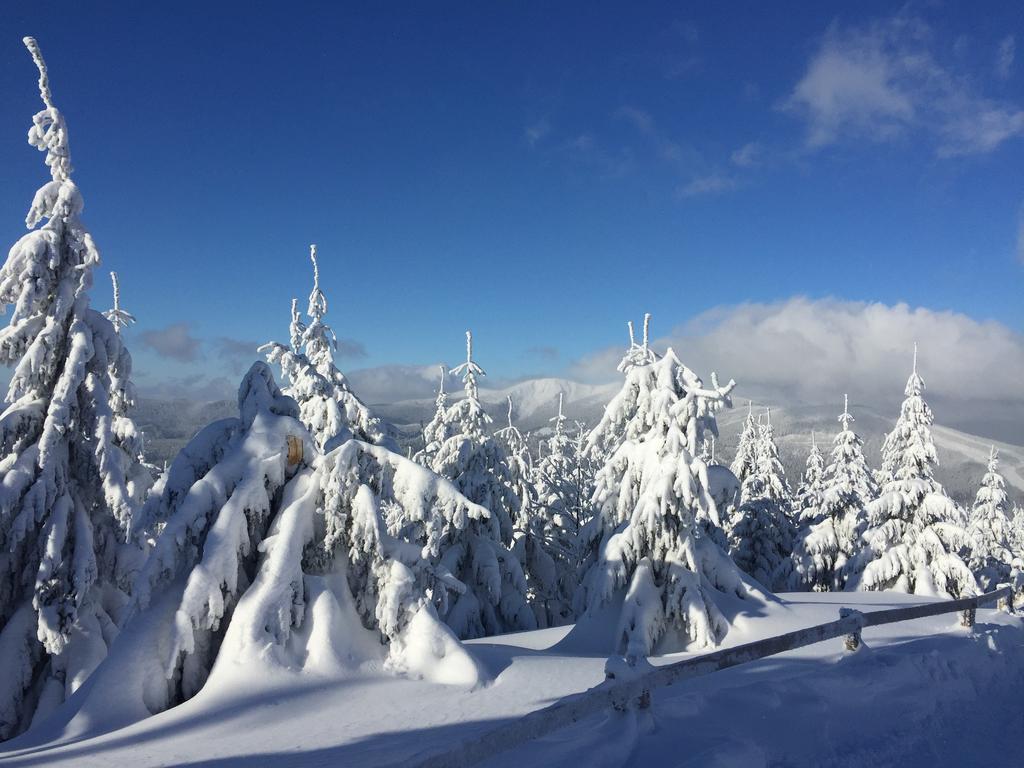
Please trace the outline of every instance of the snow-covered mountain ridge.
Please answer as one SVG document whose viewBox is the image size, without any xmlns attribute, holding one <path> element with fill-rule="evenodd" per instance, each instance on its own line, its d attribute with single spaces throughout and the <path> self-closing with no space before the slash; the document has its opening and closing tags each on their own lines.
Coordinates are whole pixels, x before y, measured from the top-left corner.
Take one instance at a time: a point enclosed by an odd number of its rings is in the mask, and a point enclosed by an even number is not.
<svg viewBox="0 0 1024 768">
<path fill-rule="evenodd" d="M 596 424 L 609 400 L 618 390 L 620 383 L 589 384 L 556 377 L 528 379 L 498 388 L 480 387 L 480 398 L 497 426 L 505 424 L 508 396 L 514 400 L 513 420 L 522 431 L 536 437 L 550 430 L 549 420 L 555 413 L 559 393 L 563 393 L 565 412 L 571 423 L 577 420 L 589 426 Z M 933 434 L 939 455 L 938 478 L 961 504 L 972 499 L 984 470 L 990 446 L 994 445 L 1000 453 L 1001 464 L 1012 500 L 1024 500 L 1024 445 L 996 441 L 944 426 L 940 412 Z M 147 448 L 156 462 L 168 461 L 195 431 L 215 418 L 232 414 L 235 407 L 233 400 L 202 403 L 180 400 L 142 399 L 135 418 L 147 436 Z M 769 403 L 786 472 L 794 482 L 802 469 L 813 434 L 823 450 L 839 430 L 837 418 L 841 404 L 838 398 L 835 406 L 801 404 L 779 405 Z M 378 413 L 401 429 L 403 445 L 419 446 L 421 425 L 429 421 L 436 407 L 432 396 L 389 403 L 373 403 L 372 391 L 368 399 Z M 872 468 L 878 468 L 880 447 L 886 433 L 892 429 L 897 414 L 879 414 L 871 406 L 851 401 L 850 408 L 856 420 L 854 428 L 865 441 L 864 452 Z M 731 461 L 748 402 L 742 395 L 734 397 L 734 408 L 721 411 L 718 416 L 720 433 L 716 454 L 725 462 Z M 764 409 L 764 403 L 755 401 L 755 411 Z M 453 392 L 452 401 L 462 393 Z"/>
</svg>

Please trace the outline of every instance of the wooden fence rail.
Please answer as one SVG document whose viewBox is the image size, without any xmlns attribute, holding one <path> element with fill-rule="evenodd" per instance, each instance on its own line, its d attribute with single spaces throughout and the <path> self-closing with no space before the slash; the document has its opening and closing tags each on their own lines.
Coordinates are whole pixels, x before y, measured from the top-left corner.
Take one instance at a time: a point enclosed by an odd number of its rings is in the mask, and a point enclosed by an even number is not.
<svg viewBox="0 0 1024 768">
<path fill-rule="evenodd" d="M 428 758 L 418 764 L 422 768 L 461 768 L 475 765 L 497 754 L 609 709 L 645 708 L 650 704 L 650 690 L 831 639 L 844 637 L 846 650 L 855 651 L 861 644 L 860 636 L 863 628 L 950 613 L 959 612 L 961 626 L 973 626 L 977 607 L 998 602 L 1009 611 L 1013 612 L 1013 589 L 1005 586 L 979 596 L 865 613 L 845 608 L 840 609 L 840 619 L 702 655 L 664 666 L 653 667 L 644 661 L 633 662 L 609 660 L 608 679 L 596 687 L 568 697 L 457 745 L 449 751 Z"/>
</svg>

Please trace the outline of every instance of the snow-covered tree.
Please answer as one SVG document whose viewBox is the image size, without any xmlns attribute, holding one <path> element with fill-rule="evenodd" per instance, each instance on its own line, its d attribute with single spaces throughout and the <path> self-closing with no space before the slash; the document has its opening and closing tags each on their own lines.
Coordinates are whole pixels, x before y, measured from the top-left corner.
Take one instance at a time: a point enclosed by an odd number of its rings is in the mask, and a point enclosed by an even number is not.
<svg viewBox="0 0 1024 768">
<path fill-rule="evenodd" d="M 632 321 L 627 322 L 629 345 L 626 352 L 617 367 L 618 372 L 628 375 L 631 369 L 638 366 L 644 366 L 657 361 L 660 357 L 649 345 L 649 331 L 650 313 L 644 315 L 642 343 L 636 343 L 634 328 Z M 592 434 L 588 439 L 588 450 L 592 461 L 600 467 L 618 447 L 624 438 L 627 421 L 609 422 L 599 434 Z"/>
<path fill-rule="evenodd" d="M 65 119 L 52 101 L 46 66 L 34 38 L 23 39 L 39 70 L 39 90 L 45 107 L 35 115 L 27 140 L 44 154 L 52 178 L 37 191 L 25 221 L 30 232 L 14 243 L 0 272 L 0 308 L 13 307 L 8 325 L 0 331 L 0 363 L 15 366 L 0 418 L 0 670 L 0 739 L 13 736 L 44 716 L 78 688 L 104 657 L 116 634 L 124 604 L 127 575 L 136 564 L 138 548 L 130 543 L 137 503 L 153 480 L 140 462 L 141 438 L 129 416 L 131 359 L 111 321 L 89 306 L 89 291 L 100 254 L 80 217 L 84 202 L 73 180 Z"/>
<path fill-rule="evenodd" d="M 758 429 L 752 409 L 752 401 L 748 401 L 748 410 L 738 442 L 736 455 L 730 467 L 731 471 L 741 485 L 741 503 L 750 500 L 752 491 L 750 483 L 755 474 L 757 458 L 758 434 Z"/>
<path fill-rule="evenodd" d="M 716 644 L 726 632 L 729 624 L 715 602 L 724 594 L 743 597 L 747 594 L 741 574 L 721 549 L 704 536 L 698 523 L 704 516 L 718 518 L 708 490 L 706 466 L 696 457 L 706 431 L 715 431 L 714 412 L 728 401 L 735 382 L 720 387 L 714 374 L 710 389 L 670 350 L 644 364 L 637 362 L 632 347 L 622 366 L 627 380 L 588 439 L 591 445 L 608 445 L 613 434 L 622 436 L 598 474 L 594 501 L 599 511 L 584 537 L 596 549 L 577 594 L 577 605 L 593 621 L 612 600 L 622 599 L 615 632 L 615 651 L 633 657 L 651 654 L 663 642 L 673 645 L 691 642 L 698 647 Z"/>
<path fill-rule="evenodd" d="M 869 528 L 863 536 L 867 546 L 863 558 L 866 563 L 862 575 L 852 577 L 848 585 L 867 590 L 888 589 L 917 594 L 959 597 L 977 593 L 975 577 L 957 553 L 967 545 L 967 534 L 958 522 L 960 515 L 954 503 L 933 476 L 933 467 L 939 463 L 931 435 L 932 413 L 923 397 L 925 384 L 917 371 L 917 352 L 915 344 L 914 367 L 906 386 L 900 417 L 884 444 L 883 476 L 887 477 L 881 493 L 868 507 Z"/>
<path fill-rule="evenodd" d="M 141 506 L 156 477 L 160 474 L 160 469 L 145 460 L 143 436 L 129 415 L 136 402 L 135 389 L 130 377 L 132 361 L 125 347 L 123 353 L 110 359 L 108 366 L 110 381 L 109 393 L 111 410 L 113 414 L 113 431 L 117 436 L 122 449 L 133 458 L 129 485 L 135 506 Z M 136 323 L 136 318 L 121 307 L 119 282 L 116 272 L 111 272 L 113 295 L 113 307 L 103 313 L 119 336 L 122 329 Z M 152 532 L 135 529 L 135 538 L 150 536 Z"/>
<path fill-rule="evenodd" d="M 730 554 L 738 567 L 770 589 L 783 588 L 789 582 L 790 555 L 793 548 L 796 531 L 791 519 L 791 494 L 779 456 L 769 411 L 766 420 L 760 427 L 757 443 L 754 471 L 747 479 L 742 493 L 744 499 L 729 525 Z"/>
<path fill-rule="evenodd" d="M 133 314 L 121 308 L 120 303 L 120 288 L 117 273 L 112 271 L 110 274 L 112 284 L 113 300 L 113 307 L 102 314 L 110 321 L 116 332 L 120 334 L 122 329 L 135 324 L 136 320 Z"/>
<path fill-rule="evenodd" d="M 486 586 L 481 579 L 500 578 L 501 601 L 497 611 L 491 611 L 479 597 L 468 607 L 469 596 L 464 595 L 444 618 L 458 635 L 464 638 L 534 628 L 537 623 L 526 601 L 527 588 L 520 561 L 507 549 L 513 545 L 514 526 L 523 506 L 504 449 L 499 441 L 487 431 L 492 418 L 486 413 L 479 399 L 477 377 L 487 375 L 472 357 L 472 334 L 467 330 L 467 359 L 451 372 L 463 378 L 465 396 L 449 407 L 445 419 L 451 426 L 451 435 L 441 443 L 429 464 L 433 471 L 450 480 L 461 494 L 490 511 L 494 536 L 489 538 L 483 534 L 454 546 L 447 561 L 453 573 L 474 593 Z M 482 551 L 495 560 L 493 573 L 482 573 L 477 564 Z"/>
<path fill-rule="evenodd" d="M 511 549 L 522 565 L 527 585 L 527 599 L 534 613 L 538 627 L 545 627 L 564 623 L 572 618 L 568 610 L 574 583 L 564 584 L 567 570 L 558 535 L 539 506 L 537 489 L 534 483 L 534 469 L 527 442 L 512 420 L 513 403 L 510 395 L 508 401 L 507 425 L 494 434 L 503 443 L 510 482 L 520 502 L 515 521 Z"/>
<path fill-rule="evenodd" d="M 1012 525 L 1006 514 L 1008 499 L 1005 489 L 1005 483 L 998 470 L 998 453 L 993 445 L 991 449 L 986 471 L 974 502 L 967 531 L 968 535 L 968 564 L 983 591 L 989 591 L 1009 580 L 1014 558 L 1012 551 L 1014 541 Z"/>
<path fill-rule="evenodd" d="M 399 669 L 417 667 L 416 658 L 441 663 L 446 645 L 453 653 L 459 644 L 437 617 L 451 610 L 450 593 L 462 601 L 468 590 L 445 565 L 449 547 L 469 537 L 496 537 L 496 529 L 488 511 L 466 499 L 448 482 L 387 448 L 352 439 L 323 456 L 301 420 L 298 405 L 280 391 L 267 364 L 256 362 L 242 381 L 238 395 L 239 417 L 220 420 L 201 430 L 176 458 L 144 509 L 145 516 L 167 521 L 134 587 L 134 621 L 140 622 L 135 638 L 155 644 L 162 679 L 144 681 L 142 694 L 151 712 L 191 697 L 202 688 L 218 657 L 242 666 L 270 661 L 294 668 L 320 664 L 354 646 L 351 638 L 364 629 L 375 632 L 388 651 L 386 662 Z M 492 590 L 488 603 L 497 604 L 501 598 L 496 562 L 482 555 L 473 563 Z"/>
<path fill-rule="evenodd" d="M 709 467 L 718 464 L 716 456 L 716 441 L 714 435 L 706 437 L 700 451 L 699 457 Z"/>
<path fill-rule="evenodd" d="M 805 465 L 805 470 L 795 496 L 794 503 L 796 523 L 800 526 L 808 526 L 820 521 L 822 514 L 821 508 L 822 478 L 825 466 L 825 461 L 817 445 L 814 433 L 812 431 L 812 443 Z"/>
<path fill-rule="evenodd" d="M 292 301 L 289 345 L 271 342 L 261 347 L 269 362 L 279 365 L 286 385 L 285 392 L 299 403 L 301 419 L 310 429 L 321 450 L 328 452 L 346 440 L 353 438 L 380 445 L 397 451 L 393 428 L 378 417 L 352 392 L 347 379 L 335 364 L 334 353 L 338 343 L 335 333 L 325 321 L 327 301 L 320 287 L 316 245 L 310 245 L 310 257 L 313 265 L 314 283 L 307 306 L 308 323 L 303 322 L 297 307 L 297 299 Z"/>
<path fill-rule="evenodd" d="M 512 397 L 507 396 L 507 425 L 495 432 L 495 436 L 500 442 L 504 450 L 510 485 L 519 500 L 514 526 L 524 529 L 533 515 L 536 493 L 532 483 L 533 463 L 526 440 L 518 428 L 514 425 L 512 416 L 514 407 Z"/>
<path fill-rule="evenodd" d="M 863 442 L 850 426 L 854 419 L 849 411 L 848 397 L 844 396 L 844 410 L 839 419 L 842 429 L 834 439 L 829 463 L 821 477 L 819 519 L 801 530 L 792 556 L 793 568 L 789 583 L 791 589 L 812 589 L 816 591 L 843 590 L 850 565 L 855 562 L 863 547 L 862 536 L 867 525 L 867 505 L 877 494 L 877 486 L 863 456 Z"/>
<path fill-rule="evenodd" d="M 445 379 L 447 375 L 447 366 L 440 365 L 440 382 L 435 404 L 435 412 L 431 420 L 423 428 L 423 448 L 413 457 L 416 461 L 424 466 L 429 466 L 433 458 L 445 440 L 452 436 L 453 426 L 447 419 L 448 413 L 448 396 L 445 390 Z"/>
<path fill-rule="evenodd" d="M 536 578 L 539 588 L 532 590 L 531 603 L 542 608 L 538 613 L 538 623 L 542 626 L 552 626 L 566 623 L 573 618 L 572 601 L 578 582 L 579 561 L 576 540 L 581 526 L 585 520 L 585 511 L 588 501 L 583 495 L 587 492 L 581 462 L 586 460 L 579 450 L 580 442 L 575 442 L 566 434 L 562 392 L 560 392 L 557 415 L 550 420 L 553 424 L 553 434 L 547 441 L 548 451 L 534 468 L 535 513 L 532 519 L 535 545 L 544 549 L 543 568 L 527 566 L 529 582 L 531 571 L 540 571 L 546 578 Z"/>
<path fill-rule="evenodd" d="M 1024 506 L 1015 504 L 1010 518 L 1011 526 L 1011 550 L 1015 557 L 1020 558 L 1024 563 Z"/>
</svg>

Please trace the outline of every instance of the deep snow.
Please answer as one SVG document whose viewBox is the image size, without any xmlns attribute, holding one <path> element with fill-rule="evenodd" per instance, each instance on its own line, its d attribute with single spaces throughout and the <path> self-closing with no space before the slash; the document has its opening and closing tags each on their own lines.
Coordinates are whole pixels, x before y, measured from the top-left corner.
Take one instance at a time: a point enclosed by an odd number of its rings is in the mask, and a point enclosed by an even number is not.
<svg viewBox="0 0 1024 768">
<path fill-rule="evenodd" d="M 956 613 L 865 630 L 863 651 L 847 655 L 837 639 L 654 691 L 650 714 L 609 712 L 492 758 L 490 766 L 560 765 L 616 766 L 625 765 L 734 766 L 908 765 L 1024 764 L 1024 710 L 1020 693 L 1024 678 L 1024 626 L 1019 618 L 984 609 L 973 631 L 958 627 Z M 566 650 L 565 627 L 470 641 L 467 645 L 494 680 L 476 690 L 390 676 L 375 665 L 327 674 L 272 673 L 251 663 L 219 678 L 184 705 L 108 733 L 80 722 L 75 736 L 61 730 L 58 717 L 2 747 L 0 761 L 3 766 L 216 765 L 344 766 L 411 765 L 476 734 L 602 682 L 605 658 Z M 756 604 L 736 618 L 723 647 L 838 618 L 840 605 L 865 610 L 921 602 L 922 598 L 892 593 L 783 594 L 781 603 Z M 685 658 L 686 653 L 652 659 L 658 665 Z"/>
</svg>

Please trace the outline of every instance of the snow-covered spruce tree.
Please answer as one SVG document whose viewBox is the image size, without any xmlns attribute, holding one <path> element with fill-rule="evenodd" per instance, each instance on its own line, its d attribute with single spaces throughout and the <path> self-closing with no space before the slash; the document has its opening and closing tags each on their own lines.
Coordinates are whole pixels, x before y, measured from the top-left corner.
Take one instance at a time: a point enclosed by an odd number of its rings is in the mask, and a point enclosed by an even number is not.
<svg viewBox="0 0 1024 768">
<path fill-rule="evenodd" d="M 576 539 L 584 518 L 586 501 L 581 495 L 586 491 L 580 484 L 585 482 L 579 462 L 578 446 L 566 435 L 562 393 L 560 392 L 557 415 L 550 420 L 553 424 L 553 435 L 547 440 L 548 451 L 533 469 L 533 482 L 535 493 L 534 513 L 531 519 L 534 546 L 542 548 L 543 554 L 538 564 L 527 564 L 528 581 L 531 585 L 531 599 L 541 627 L 560 625 L 573 620 L 572 599 L 578 584 L 578 562 Z"/>
<path fill-rule="evenodd" d="M 642 342 L 638 344 L 635 339 L 634 327 L 632 321 L 628 321 L 629 347 L 617 367 L 618 372 L 628 375 L 629 371 L 634 367 L 647 365 L 657 361 L 660 357 L 649 345 L 649 331 L 650 313 L 644 315 Z M 602 466 L 623 441 L 627 424 L 626 419 L 615 422 L 609 422 L 600 434 L 592 433 L 588 439 L 588 451 L 595 464 Z M 623 419 L 622 413 L 617 415 Z"/>
<path fill-rule="evenodd" d="M 136 504 L 152 480 L 139 463 L 140 437 L 128 415 L 131 360 L 112 323 L 89 305 L 88 293 L 100 255 L 80 218 L 84 203 L 73 180 L 66 125 L 51 96 L 47 70 L 35 40 L 23 39 L 39 70 L 39 89 L 45 107 L 34 116 L 28 143 L 45 154 L 52 178 L 37 191 L 25 221 L 31 231 L 13 245 L 0 272 L 0 308 L 14 307 L 8 325 L 0 331 L 0 363 L 15 366 L 0 421 L 0 671 L 0 739 L 14 736 L 42 718 L 78 688 L 101 660 L 115 637 L 126 597 L 122 589 L 135 560 L 129 540 Z"/>
<path fill-rule="evenodd" d="M 1005 489 L 1005 483 L 998 470 L 998 453 L 993 445 L 991 449 L 986 471 L 974 502 L 967 531 L 968 535 L 968 564 L 975 576 L 982 591 L 987 592 L 1008 581 L 1013 567 L 1013 538 L 1012 525 L 1006 514 L 1008 499 Z"/>
<path fill-rule="evenodd" d="M 316 245 L 310 245 L 310 257 L 313 265 L 314 283 L 307 306 L 308 323 L 303 323 L 294 298 L 292 302 L 289 345 L 271 342 L 261 347 L 269 362 L 279 365 L 286 385 L 285 392 L 299 404 L 302 421 L 307 424 L 322 451 L 328 452 L 346 440 L 353 438 L 380 445 L 392 450 L 398 450 L 394 437 L 395 429 L 380 419 L 351 390 L 347 379 L 335 364 L 334 353 L 337 346 L 336 334 L 324 320 L 327 310 L 327 301 L 320 287 Z"/>
<path fill-rule="evenodd" d="M 844 396 L 844 412 L 838 417 L 843 428 L 834 439 L 829 463 L 821 478 L 819 518 L 808 527 L 801 529 L 792 557 L 793 567 L 788 588 L 821 591 L 838 591 L 844 588 L 849 568 L 856 560 L 863 548 L 862 535 L 867 525 L 867 505 L 877 494 L 877 486 L 863 456 L 863 442 L 850 426 L 854 419 L 848 409 L 848 397 Z"/>
<path fill-rule="evenodd" d="M 967 545 L 967 534 L 958 522 L 960 515 L 954 503 L 933 476 L 933 467 L 938 462 L 930 430 L 933 419 L 932 412 L 923 398 L 924 382 L 917 372 L 917 357 L 915 344 L 914 369 L 908 380 L 899 419 L 885 442 L 883 475 L 891 478 L 884 484 L 880 496 L 868 505 L 868 528 L 863 537 L 867 547 L 861 560 L 866 563 L 861 574 L 852 573 L 846 587 L 868 590 L 888 589 L 915 594 L 960 597 L 977 593 L 975 577 L 957 553 Z M 859 563 L 851 571 L 859 570 Z"/>
<path fill-rule="evenodd" d="M 111 409 L 113 416 L 113 430 L 122 449 L 134 459 L 130 471 L 129 486 L 135 507 L 140 507 L 159 474 L 161 469 L 145 460 L 143 435 L 128 414 L 135 405 L 135 389 L 131 379 L 132 359 L 122 342 L 122 353 L 111 359 L 108 366 L 111 384 L 109 393 Z M 117 273 L 110 272 L 113 294 L 113 307 L 103 313 L 119 336 L 122 330 L 136 322 L 135 316 L 120 307 L 120 288 Z M 149 538 L 153 532 L 134 528 L 133 532 L 136 539 Z"/>
<path fill-rule="evenodd" d="M 532 516 L 536 500 L 536 493 L 532 483 L 533 463 L 526 440 L 518 428 L 514 425 L 512 416 L 514 407 L 512 397 L 507 396 L 507 425 L 495 432 L 495 436 L 500 442 L 504 450 L 510 485 L 518 499 L 516 517 L 513 522 L 514 527 L 525 530 Z"/>
<path fill-rule="evenodd" d="M 539 513 L 562 532 L 566 544 L 572 541 L 589 518 L 588 509 L 593 480 L 593 470 L 588 458 L 585 427 L 577 422 L 577 438 L 570 438 L 565 427 L 567 419 L 563 412 L 563 396 L 560 392 L 557 414 L 549 420 L 554 425 L 552 436 L 546 441 L 547 452 L 537 464 L 534 471 L 534 481 L 537 492 Z"/>
<path fill-rule="evenodd" d="M 506 454 L 500 442 L 487 431 L 491 420 L 479 400 L 477 377 L 487 375 L 472 358 L 472 334 L 467 330 L 467 360 L 451 372 L 463 377 L 465 396 L 449 407 L 445 419 L 451 426 L 451 435 L 441 443 L 431 461 L 430 469 L 451 481 L 461 494 L 490 511 L 487 529 L 475 530 L 444 554 L 442 561 L 468 589 L 443 617 L 461 639 L 537 627 L 534 614 L 527 604 L 527 587 L 520 560 L 511 552 L 514 530 L 522 505 Z M 481 569 L 481 558 L 487 558 L 489 571 Z M 495 605 L 488 600 L 499 593 L 501 600 Z"/>
<path fill-rule="evenodd" d="M 454 427 L 447 421 L 448 411 L 448 398 L 445 388 L 445 379 L 447 375 L 447 366 L 440 365 L 440 382 L 435 404 L 435 412 L 430 421 L 424 426 L 422 435 L 423 447 L 414 457 L 416 461 L 424 466 L 429 466 L 433 457 L 447 438 L 451 436 Z"/>
<path fill-rule="evenodd" d="M 1014 556 L 1024 562 L 1024 506 L 1015 504 L 1010 518 L 1011 526 L 1011 550 Z"/>
<path fill-rule="evenodd" d="M 825 461 L 817 445 L 814 433 L 812 431 L 812 443 L 805 465 L 805 469 L 794 500 L 794 507 L 795 521 L 799 527 L 806 527 L 820 521 L 824 515 L 821 510 L 822 478 L 825 466 Z"/>
<path fill-rule="evenodd" d="M 510 483 L 520 503 L 514 522 L 514 531 L 511 549 L 522 565 L 527 585 L 527 599 L 533 611 L 539 628 L 552 625 L 554 619 L 565 620 L 560 610 L 564 604 L 558 601 L 558 582 L 559 570 L 549 551 L 550 544 L 544 518 L 538 513 L 536 488 L 533 483 L 533 464 L 526 440 L 513 422 L 513 399 L 508 395 L 507 425 L 494 433 L 504 448 Z"/>
<path fill-rule="evenodd" d="M 752 478 L 755 474 L 757 458 L 758 434 L 758 428 L 752 409 L 752 401 L 748 401 L 748 410 L 738 442 L 736 455 L 730 467 L 741 486 L 740 504 L 751 499 L 749 495 L 752 491 L 750 484 Z"/>
<path fill-rule="evenodd" d="M 706 432 L 715 430 L 714 412 L 729 400 L 734 381 L 721 388 L 713 374 L 710 389 L 668 349 L 663 358 L 644 364 L 625 361 L 626 381 L 589 437 L 590 445 L 607 443 L 610 432 L 623 435 L 620 442 L 598 473 L 594 501 L 599 510 L 592 526 L 597 551 L 577 593 L 577 605 L 592 619 L 616 599 L 621 599 L 613 651 L 631 658 L 651 654 L 658 648 L 692 643 L 699 647 L 716 644 L 725 634 L 729 624 L 716 603 L 723 594 L 742 597 L 747 594 L 741 574 L 721 549 L 705 537 L 698 523 L 703 516 L 718 517 L 708 490 L 706 468 L 696 455 Z"/>
<path fill-rule="evenodd" d="M 466 589 L 443 564 L 447 548 L 470 532 L 490 524 L 489 512 L 461 496 L 449 482 L 390 450 L 358 440 L 348 440 L 326 456 L 319 453 L 314 439 L 299 419 L 299 406 L 280 391 L 267 364 L 256 362 L 238 389 L 239 417 L 217 421 L 199 432 L 174 460 L 158 493 L 150 497 L 143 515 L 167 521 L 134 587 L 135 620 L 143 627 L 134 636 L 156 646 L 157 679 L 143 680 L 140 696 L 151 713 L 190 697 L 201 689 L 219 657 L 236 664 L 271 662 L 294 668 L 343 666 L 363 628 L 377 634 L 393 667 L 431 674 L 424 660 L 441 663 L 445 653 L 457 654 L 457 641 L 436 617 L 450 609 L 449 591 L 463 597 Z M 496 564 L 485 556 L 474 563 L 500 601 Z"/>
<path fill-rule="evenodd" d="M 734 515 L 729 527 L 730 553 L 737 566 L 769 589 L 782 589 L 790 582 L 791 555 L 797 530 L 791 521 L 791 494 L 779 456 L 769 412 L 759 431 L 754 470 L 744 487 L 744 500 Z"/>
</svg>

